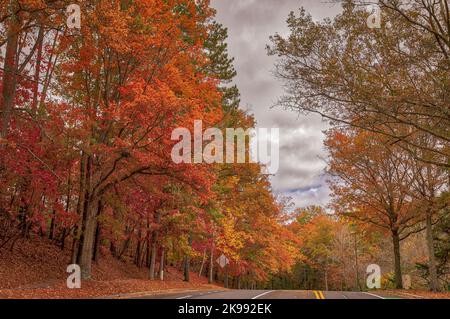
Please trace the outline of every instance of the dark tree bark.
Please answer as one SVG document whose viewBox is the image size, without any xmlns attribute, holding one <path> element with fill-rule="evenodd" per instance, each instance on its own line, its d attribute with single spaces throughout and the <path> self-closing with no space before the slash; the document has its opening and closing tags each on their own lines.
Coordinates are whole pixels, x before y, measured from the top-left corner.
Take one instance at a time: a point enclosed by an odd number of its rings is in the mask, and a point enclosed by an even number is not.
<svg viewBox="0 0 450 319">
<path fill-rule="evenodd" d="M 131 241 L 131 235 L 134 231 L 134 228 L 130 229 L 129 227 L 126 227 L 126 230 L 127 238 L 124 243 L 121 250 L 119 251 L 118 258 L 121 259 L 122 257 L 127 251 Z"/>
<path fill-rule="evenodd" d="M 393 244 L 394 252 L 394 257 L 395 277 L 395 283 L 396 289 L 403 289 L 402 272 L 401 267 L 400 242 L 400 238 L 398 232 L 394 230 L 392 233 Z"/>
<path fill-rule="evenodd" d="M 85 196 L 86 169 L 86 159 L 87 157 L 83 151 L 80 160 L 80 172 L 79 191 L 79 195 L 77 203 L 77 215 L 82 217 L 83 211 Z M 72 253 L 71 264 L 77 264 L 79 260 L 78 254 L 80 246 L 80 240 L 82 229 L 81 225 L 76 225 L 73 231 Z"/>
<path fill-rule="evenodd" d="M 69 212 L 70 208 L 71 198 L 71 192 L 72 188 L 71 181 L 71 175 L 69 170 L 67 185 L 68 183 L 67 196 L 67 200 L 65 210 L 67 212 Z M 70 232 L 70 229 L 67 229 L 65 226 L 61 233 L 60 246 L 61 250 L 64 250 L 65 248 L 65 242 L 67 237 Z"/>
<path fill-rule="evenodd" d="M 97 226 L 97 210 L 98 202 L 94 202 L 87 206 L 87 217 L 83 234 L 83 239 L 81 242 L 80 256 L 79 263 L 81 270 L 82 279 L 88 280 L 91 279 L 91 269 L 93 256 L 95 233 Z"/>
<path fill-rule="evenodd" d="M 92 165 L 91 157 L 83 153 L 81 157 L 82 157 L 81 162 L 80 161 L 82 175 L 80 177 L 80 190 L 83 189 L 83 196 L 80 196 L 79 201 L 79 206 L 81 218 L 81 227 L 79 227 L 79 236 L 77 246 L 77 254 L 76 263 L 81 264 L 82 246 L 85 240 L 86 234 L 86 230 L 90 212 L 89 211 L 91 205 L 90 200 L 90 189 L 91 163 Z"/>
<path fill-rule="evenodd" d="M 56 220 L 55 222 L 56 216 L 56 210 L 54 209 L 52 213 L 51 223 L 48 236 L 49 239 L 52 240 L 54 239 L 55 227 Z"/>
<path fill-rule="evenodd" d="M 225 266 L 225 270 L 224 285 L 225 288 L 229 288 L 229 283 L 228 270 L 228 266 Z"/>
<path fill-rule="evenodd" d="M 98 218 L 100 215 L 102 211 L 103 207 L 103 205 L 101 201 L 98 202 L 98 207 L 96 217 L 96 223 L 97 225 L 95 233 L 95 240 L 93 254 L 93 261 L 98 262 L 100 257 L 101 234 L 101 226 L 98 222 Z"/>
<path fill-rule="evenodd" d="M 433 230 L 432 227 L 432 213 L 427 211 L 426 222 L 426 230 L 427 246 L 429 261 L 429 265 L 430 279 L 430 289 L 435 292 L 439 291 L 439 285 L 437 272 L 436 261 L 434 250 Z"/>
<path fill-rule="evenodd" d="M 214 249 L 212 244 L 210 255 L 209 270 L 209 274 L 208 281 L 210 284 L 214 282 L 214 277 L 213 279 L 214 271 L 213 269 L 214 265 Z"/>
<path fill-rule="evenodd" d="M 140 238 L 141 238 L 141 230 L 139 230 L 138 237 L 134 259 L 134 263 L 139 267 L 140 266 L 141 254 L 142 246 Z"/>
<path fill-rule="evenodd" d="M 153 236 L 153 238 L 151 246 L 150 262 L 149 269 L 149 278 L 150 280 L 154 280 L 155 278 L 155 270 L 156 258 L 157 246 L 155 238 L 155 236 Z"/>
<path fill-rule="evenodd" d="M 111 241 L 110 244 L 110 250 L 111 254 L 113 257 L 117 257 L 117 250 L 115 245 L 114 242 Z"/>
<path fill-rule="evenodd" d="M 18 38 L 18 34 L 20 27 L 20 23 L 15 13 L 17 9 L 16 6 L 16 1 L 12 1 L 8 8 L 11 14 L 10 21 L 7 32 L 7 38 L 5 58 L 4 63 L 3 83 L 1 105 L 1 123 L 0 138 L 6 138 L 8 134 L 12 110 L 13 110 L 17 83 L 17 60 Z"/>
<path fill-rule="evenodd" d="M 202 276 L 203 270 L 206 260 L 207 255 L 206 254 L 206 248 L 204 251 L 202 260 L 199 272 L 199 276 Z"/>
<path fill-rule="evenodd" d="M 157 249 L 157 243 L 159 234 L 159 230 L 155 229 L 153 232 L 152 236 L 151 253 L 149 271 L 149 279 L 154 281 L 155 277 L 155 268 Z M 161 219 L 161 215 L 160 211 L 156 211 L 156 223 L 159 224 Z"/>
<path fill-rule="evenodd" d="M 37 40 L 37 54 L 35 70 L 33 88 L 33 98 L 32 107 L 31 107 L 33 115 L 37 114 L 36 113 L 38 103 L 39 87 L 39 82 L 41 69 L 42 57 L 43 46 L 44 34 L 44 29 L 42 25 L 39 28 Z"/>
<path fill-rule="evenodd" d="M 152 233 L 151 229 L 150 220 L 149 216 L 147 216 L 147 240 L 146 251 L 147 249 L 146 256 L 146 265 L 149 269 L 150 268 L 152 252 L 151 248 L 153 247 L 151 246 L 152 240 Z"/>
<path fill-rule="evenodd" d="M 190 257 L 188 254 L 185 256 L 184 263 L 184 281 L 189 282 L 190 280 Z M 189 234 L 188 243 L 190 248 L 192 245 L 192 236 L 193 235 Z"/>
<path fill-rule="evenodd" d="M 138 265 L 140 268 L 144 267 L 145 264 L 148 259 L 147 252 L 148 254 L 147 244 L 147 240 L 142 243 L 142 251 L 140 260 Z"/>
<path fill-rule="evenodd" d="M 87 160 L 85 179 L 86 180 L 85 187 L 85 194 L 84 198 L 82 226 L 80 240 L 80 247 L 78 251 L 78 263 L 81 268 L 82 279 L 91 279 L 91 270 L 95 238 L 95 234 L 97 226 L 98 209 L 100 205 L 100 199 L 94 199 L 92 195 L 91 184 L 92 157 L 88 155 Z"/>
</svg>

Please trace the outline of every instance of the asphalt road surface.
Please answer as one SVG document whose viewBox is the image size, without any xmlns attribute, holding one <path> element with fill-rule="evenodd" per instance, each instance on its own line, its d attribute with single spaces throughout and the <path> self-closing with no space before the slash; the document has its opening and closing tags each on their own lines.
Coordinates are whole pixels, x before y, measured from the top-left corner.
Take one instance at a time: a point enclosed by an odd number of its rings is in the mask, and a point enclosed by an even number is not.
<svg viewBox="0 0 450 319">
<path fill-rule="evenodd" d="M 285 290 L 212 290 L 210 291 L 191 291 L 157 295 L 139 297 L 139 299 L 218 299 L 222 300 L 231 299 L 242 299 L 246 300 L 265 299 L 384 299 L 383 297 L 372 293 L 360 292 L 323 291 Z"/>
</svg>

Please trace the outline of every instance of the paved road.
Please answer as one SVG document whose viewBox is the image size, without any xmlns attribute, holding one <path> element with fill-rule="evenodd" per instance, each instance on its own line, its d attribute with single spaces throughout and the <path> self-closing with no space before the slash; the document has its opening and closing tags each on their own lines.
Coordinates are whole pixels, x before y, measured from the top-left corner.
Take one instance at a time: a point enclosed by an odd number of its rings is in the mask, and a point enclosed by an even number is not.
<svg viewBox="0 0 450 319">
<path fill-rule="evenodd" d="M 191 291 L 157 295 L 139 297 L 139 299 L 219 299 L 242 299 L 246 300 L 257 299 L 384 299 L 384 298 L 375 294 L 362 292 L 347 292 L 325 291 L 314 291 L 292 290 L 212 290 L 210 291 Z"/>
</svg>

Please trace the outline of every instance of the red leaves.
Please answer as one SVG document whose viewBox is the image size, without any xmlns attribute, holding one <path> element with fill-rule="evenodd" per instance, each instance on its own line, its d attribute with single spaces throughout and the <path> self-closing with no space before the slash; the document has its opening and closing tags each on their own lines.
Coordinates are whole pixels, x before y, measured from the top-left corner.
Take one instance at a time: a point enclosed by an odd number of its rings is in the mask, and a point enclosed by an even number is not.
<svg viewBox="0 0 450 319">
<path fill-rule="evenodd" d="M 38 240 L 31 242 L 22 242 L 18 243 L 13 253 L 7 254 L 4 250 L 0 250 L 0 298 L 87 298 L 111 296 L 121 294 L 141 292 L 155 293 L 162 290 L 173 289 L 207 289 L 212 287 L 207 285 L 207 279 L 198 277 L 196 273 L 191 273 L 191 283 L 182 282 L 182 274 L 170 267 L 167 272 L 167 281 L 148 281 L 147 276 L 148 269 L 141 269 L 119 261 L 109 256 L 103 257 L 99 264 L 94 264 L 94 281 L 82 281 L 82 289 L 67 289 L 66 284 L 66 275 L 65 271 L 70 252 L 63 252 L 52 244 Z M 213 286 L 215 290 L 218 286 Z"/>
<path fill-rule="evenodd" d="M 95 240 L 85 236 L 97 236 L 95 251 L 106 253 L 109 249 L 116 257 L 133 259 L 138 266 L 148 262 L 149 246 L 159 254 L 166 246 L 172 249 L 167 257 L 176 264 L 187 255 L 194 257 L 215 245 L 218 252 L 229 254 L 237 273 L 253 270 L 260 279 L 290 260 L 289 246 L 278 243 L 286 237 L 280 224 L 282 211 L 271 192 L 267 178 L 263 176 L 259 165 L 227 165 L 223 166 L 175 164 L 171 157 L 173 130 L 179 127 L 193 128 L 194 121 L 201 120 L 205 129 L 230 123 L 234 126 L 252 127 L 255 121 L 241 112 L 224 112 L 220 75 L 208 74 L 211 61 L 205 51 L 205 44 L 213 11 L 207 1 L 190 1 L 140 0 L 117 5 L 110 1 L 102 0 L 93 4 L 81 3 L 82 19 L 81 29 L 64 32 L 47 31 L 61 29 L 61 18 L 42 21 L 39 15 L 29 17 L 32 21 L 46 26 L 40 59 L 31 55 L 28 67 L 33 77 L 19 78 L 16 96 L 16 107 L 5 149 L 0 147 L 5 173 L 1 173 L 0 199 L 2 212 L 11 213 L 25 236 L 51 237 L 62 248 L 69 239 L 73 248 Z M 53 16 L 61 12 L 52 8 L 44 8 L 43 12 Z M 31 35 L 26 42 L 32 46 L 36 40 Z M 32 27 L 28 32 L 32 35 L 40 29 Z M 79 258 L 88 263 L 92 258 Z M 230 172 L 222 175 L 222 168 Z M 88 225 L 95 231 L 86 231 Z M 83 248 L 82 254 L 91 251 Z M 228 64 L 220 59 L 217 63 Z"/>
</svg>

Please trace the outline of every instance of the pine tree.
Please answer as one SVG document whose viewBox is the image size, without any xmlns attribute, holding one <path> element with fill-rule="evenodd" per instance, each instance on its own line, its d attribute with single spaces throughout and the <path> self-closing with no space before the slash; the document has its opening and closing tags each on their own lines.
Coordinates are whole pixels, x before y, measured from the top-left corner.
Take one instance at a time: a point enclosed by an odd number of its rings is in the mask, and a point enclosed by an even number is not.
<svg viewBox="0 0 450 319">
<path fill-rule="evenodd" d="M 236 77 L 237 73 L 234 67 L 234 58 L 230 57 L 228 51 L 227 39 L 228 37 L 228 29 L 222 26 L 219 22 L 213 21 L 210 25 L 208 36 L 204 44 L 205 49 L 207 53 L 206 54 L 210 61 L 206 70 L 205 70 L 207 74 L 221 82 L 219 89 L 223 93 L 222 101 L 222 105 L 225 112 L 230 112 L 235 110 L 239 107 L 240 101 L 240 94 L 236 85 L 232 85 L 232 81 Z"/>
</svg>

